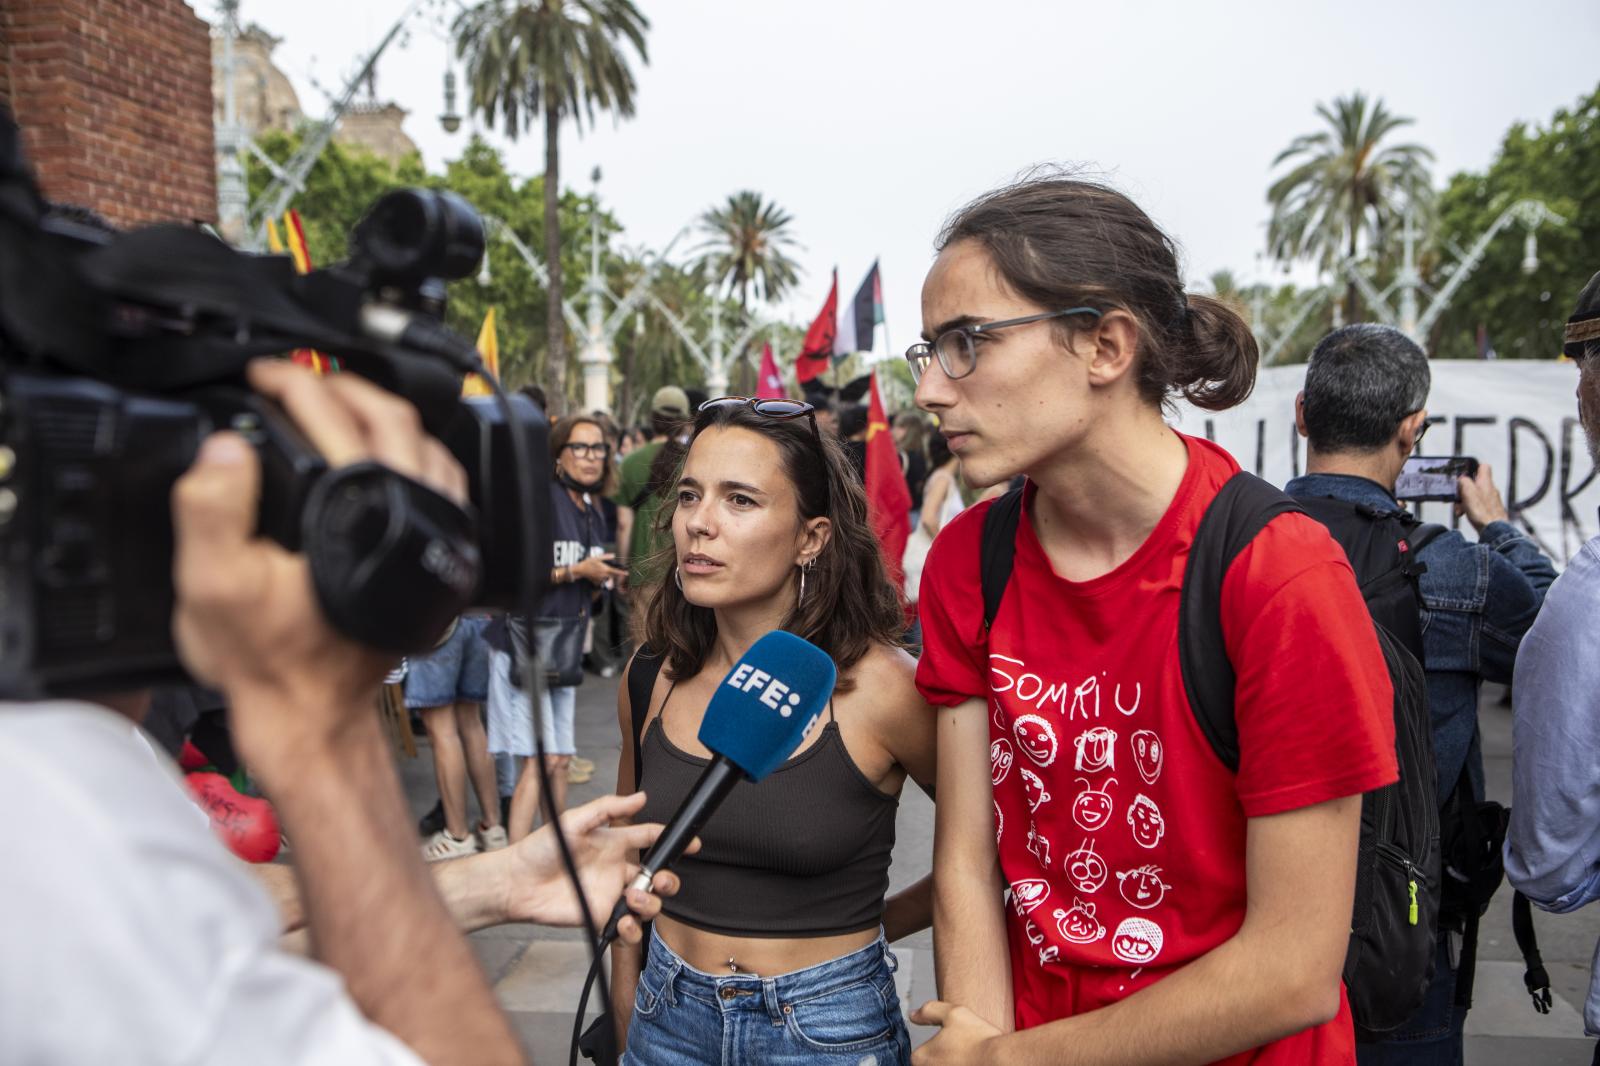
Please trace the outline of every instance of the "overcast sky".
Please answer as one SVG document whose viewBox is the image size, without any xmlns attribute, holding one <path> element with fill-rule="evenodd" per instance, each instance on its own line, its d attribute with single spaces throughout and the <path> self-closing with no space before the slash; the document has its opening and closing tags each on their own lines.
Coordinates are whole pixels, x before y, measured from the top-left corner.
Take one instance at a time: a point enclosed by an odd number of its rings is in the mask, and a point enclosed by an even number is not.
<svg viewBox="0 0 1600 1066">
<path fill-rule="evenodd" d="M 638 67 L 638 111 L 630 121 L 562 135 L 563 183 L 585 185 L 595 164 L 604 169 L 601 197 L 626 227 L 625 241 L 660 249 L 695 214 L 739 188 L 756 189 L 792 212 L 804 273 L 799 290 L 774 312 L 802 324 L 816 312 L 835 264 L 847 299 L 874 257 L 881 257 L 889 339 L 902 349 L 920 329 L 919 291 L 941 221 L 968 199 L 1042 161 L 1087 165 L 1131 195 L 1180 242 L 1191 288 L 1225 267 L 1251 280 L 1264 236 L 1270 162 L 1295 136 L 1318 129 L 1315 104 L 1361 88 L 1417 122 L 1403 134 L 1436 152 L 1436 184 L 1460 169 L 1482 169 L 1514 120 L 1540 122 L 1594 88 L 1600 75 L 1600 1 L 1530 0 L 1520 3 L 1343 0 L 1171 2 L 1023 2 L 1019 0 L 636 0 L 651 22 L 648 66 Z M 313 115 L 328 106 L 311 79 L 333 89 L 402 12 L 410 0 L 243 0 L 241 15 L 284 39 L 275 56 Z M 434 170 L 466 144 L 467 127 L 452 137 L 441 130 L 442 78 L 452 54 L 438 17 L 417 19 L 405 47 L 393 46 L 379 66 L 378 92 L 411 111 L 405 127 Z M 542 172 L 542 137 L 536 128 L 513 143 L 494 133 L 515 172 Z M 217 17 L 212 0 L 189 0 L 203 18 Z M 436 12 L 456 10 L 456 0 L 434 0 Z"/>
</svg>

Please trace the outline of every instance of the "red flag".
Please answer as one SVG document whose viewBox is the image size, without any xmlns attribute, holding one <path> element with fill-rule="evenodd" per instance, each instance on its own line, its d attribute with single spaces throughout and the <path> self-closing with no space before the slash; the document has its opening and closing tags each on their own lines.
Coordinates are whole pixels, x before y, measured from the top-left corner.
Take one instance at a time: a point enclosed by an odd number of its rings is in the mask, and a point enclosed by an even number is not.
<svg viewBox="0 0 1600 1066">
<path fill-rule="evenodd" d="M 882 403 L 874 372 L 870 386 L 865 468 L 865 485 L 871 524 L 879 540 L 891 579 L 902 592 L 904 579 L 902 561 L 910 529 L 910 511 L 912 501 Z"/>
<path fill-rule="evenodd" d="M 829 293 L 821 311 L 809 328 L 796 363 L 797 381 L 801 384 L 818 376 L 831 366 L 836 332 L 837 274 L 835 269 Z"/>
<path fill-rule="evenodd" d="M 764 345 L 759 372 L 756 397 L 761 399 L 774 398 L 787 398 L 787 392 L 776 364 L 770 342 Z"/>
</svg>

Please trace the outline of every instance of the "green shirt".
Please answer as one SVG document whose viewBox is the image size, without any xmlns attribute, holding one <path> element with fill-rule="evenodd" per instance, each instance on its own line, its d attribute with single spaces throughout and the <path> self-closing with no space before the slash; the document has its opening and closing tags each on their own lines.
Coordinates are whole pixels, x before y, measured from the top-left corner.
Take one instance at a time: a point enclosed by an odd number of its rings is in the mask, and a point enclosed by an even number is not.
<svg viewBox="0 0 1600 1066">
<path fill-rule="evenodd" d="M 648 484 L 650 467 L 665 441 L 656 440 L 634 449 L 620 463 L 618 488 L 613 498 L 618 505 L 633 508 L 634 518 L 629 543 L 629 583 L 631 588 L 641 588 L 657 576 L 652 569 L 644 565 L 651 556 L 670 542 L 669 535 L 655 533 L 655 527 L 665 495 L 659 492 L 643 500 L 639 499 Z"/>
</svg>

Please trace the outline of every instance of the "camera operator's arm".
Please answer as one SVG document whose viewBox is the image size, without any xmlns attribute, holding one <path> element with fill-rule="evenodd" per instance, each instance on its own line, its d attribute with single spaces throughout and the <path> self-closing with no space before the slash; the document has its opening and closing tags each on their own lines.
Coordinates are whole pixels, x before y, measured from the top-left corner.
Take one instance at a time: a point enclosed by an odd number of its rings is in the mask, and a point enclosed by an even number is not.
<svg viewBox="0 0 1600 1066">
<path fill-rule="evenodd" d="M 511 921 L 560 926 L 578 926 L 582 920 L 550 827 L 546 825 L 509 847 L 450 861 L 428 864 L 435 884 L 457 926 L 467 932 Z M 654 823 L 612 827 L 612 821 L 633 817 L 644 804 L 643 793 L 628 796 L 606 795 L 562 814 L 561 822 L 598 926 L 608 921 L 610 907 L 639 869 L 629 856 L 650 847 L 664 827 Z M 304 925 L 303 909 L 291 867 L 268 864 L 251 868 L 272 895 L 287 934 Z M 626 892 L 631 911 L 649 921 L 660 911 L 660 897 L 672 895 L 680 884 L 675 874 L 664 872 L 656 874 L 653 895 L 630 889 Z M 637 919 L 629 915 L 619 924 L 619 934 L 627 943 L 638 943 L 642 934 Z M 300 938 L 295 938 L 286 945 L 300 949 Z"/>
<path fill-rule="evenodd" d="M 173 632 L 192 675 L 227 692 L 235 747 L 272 800 L 295 847 L 297 873 L 315 955 L 340 973 L 361 1011 L 432 1062 L 521 1062 L 521 1051 L 467 945 L 453 924 L 421 859 L 373 701 L 388 663 L 385 656 L 347 641 L 325 623 L 315 601 L 307 562 L 255 535 L 261 469 L 252 448 L 235 435 L 212 436 L 174 492 L 176 613 Z M 345 375 L 319 379 L 288 364 L 256 363 L 249 370 L 252 385 L 280 401 L 333 468 L 372 459 L 457 499 L 464 497 L 464 476 L 439 443 L 423 435 L 415 409 L 364 381 Z"/>
</svg>

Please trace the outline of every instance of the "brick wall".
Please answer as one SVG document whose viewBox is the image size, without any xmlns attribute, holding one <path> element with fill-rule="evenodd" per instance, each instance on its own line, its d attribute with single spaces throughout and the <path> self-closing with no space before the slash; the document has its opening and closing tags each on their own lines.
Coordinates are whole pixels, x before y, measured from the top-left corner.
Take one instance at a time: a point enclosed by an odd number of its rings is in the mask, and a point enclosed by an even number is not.
<svg viewBox="0 0 1600 1066">
<path fill-rule="evenodd" d="M 216 219 L 209 28 L 183 0 L 0 0 L 0 97 L 23 129 L 25 145 L 48 198 L 88 205 L 121 225 L 164 219 Z"/>
</svg>

